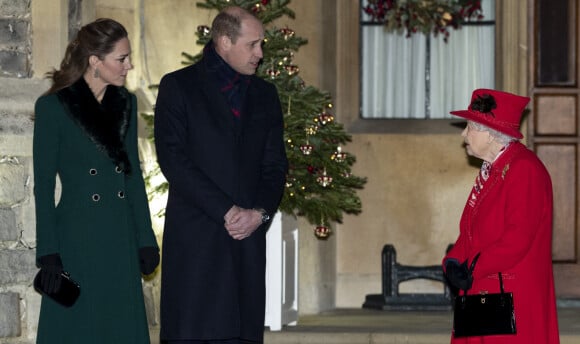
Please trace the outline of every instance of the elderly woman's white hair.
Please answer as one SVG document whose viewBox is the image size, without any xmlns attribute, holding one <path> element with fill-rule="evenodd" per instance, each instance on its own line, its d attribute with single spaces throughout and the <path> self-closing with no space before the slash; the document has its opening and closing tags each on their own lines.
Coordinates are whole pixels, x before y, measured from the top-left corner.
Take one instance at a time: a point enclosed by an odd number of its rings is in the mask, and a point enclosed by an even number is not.
<svg viewBox="0 0 580 344">
<path fill-rule="evenodd" d="M 511 142 L 513 141 L 517 141 L 518 139 L 493 129 L 487 126 L 477 122 L 473 121 L 469 121 L 469 122 L 476 130 L 481 131 L 488 131 L 492 137 L 493 137 L 500 143 L 504 145 L 506 145 Z"/>
</svg>

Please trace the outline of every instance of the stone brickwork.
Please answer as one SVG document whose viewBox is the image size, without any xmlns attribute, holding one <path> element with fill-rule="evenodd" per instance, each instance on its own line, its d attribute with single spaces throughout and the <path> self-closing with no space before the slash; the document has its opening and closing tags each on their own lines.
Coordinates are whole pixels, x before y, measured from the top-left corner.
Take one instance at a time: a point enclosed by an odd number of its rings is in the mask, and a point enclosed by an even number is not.
<svg viewBox="0 0 580 344">
<path fill-rule="evenodd" d="M 32 280 L 37 270 L 35 263 L 35 229 L 32 176 L 32 157 L 33 111 L 34 101 L 48 86 L 45 80 L 5 77 L 0 76 L 0 342 L 8 344 L 34 343 L 40 296 L 31 288 Z"/>
<path fill-rule="evenodd" d="M 0 0 L 0 76 L 9 77 L 29 77 L 31 72 L 30 68 L 31 64 L 30 59 L 31 53 L 30 32 L 31 28 L 30 17 L 30 4 L 31 0 Z"/>
<path fill-rule="evenodd" d="M 16 241 L 18 238 L 18 233 L 16 225 L 16 217 L 14 212 L 10 209 L 4 208 L 0 208 L 0 241 Z"/>
<path fill-rule="evenodd" d="M 0 0 L 0 342 L 8 344 L 25 344 L 34 342 L 40 297 L 32 288 L 32 280 L 37 270 L 35 263 L 35 255 L 34 208 L 32 200 L 32 144 L 33 122 L 32 118 L 34 101 L 47 87 L 46 81 L 30 79 L 31 71 L 31 0 Z"/>
<path fill-rule="evenodd" d="M 12 292 L 7 292 L 5 293 L 0 293 L 0 306 L 2 306 L 2 312 L 0 312 L 0 338 L 5 337 L 13 337 L 21 335 L 21 331 L 20 322 L 18 317 L 10 316 L 13 314 L 20 314 L 20 309 L 19 294 Z"/>
</svg>

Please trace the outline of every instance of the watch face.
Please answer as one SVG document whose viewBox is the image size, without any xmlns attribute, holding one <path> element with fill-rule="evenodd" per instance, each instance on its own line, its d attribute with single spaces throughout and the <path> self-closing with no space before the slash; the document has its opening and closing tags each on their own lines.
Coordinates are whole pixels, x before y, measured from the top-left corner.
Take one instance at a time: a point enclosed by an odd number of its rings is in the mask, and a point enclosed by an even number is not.
<svg viewBox="0 0 580 344">
<path fill-rule="evenodd" d="M 253 209 L 261 213 L 261 219 L 262 225 L 270 220 L 270 216 L 264 209 L 260 208 L 255 208 Z"/>
<path fill-rule="evenodd" d="M 269 221 L 270 217 L 268 214 L 264 213 L 262 215 L 262 223 L 265 223 Z"/>
</svg>

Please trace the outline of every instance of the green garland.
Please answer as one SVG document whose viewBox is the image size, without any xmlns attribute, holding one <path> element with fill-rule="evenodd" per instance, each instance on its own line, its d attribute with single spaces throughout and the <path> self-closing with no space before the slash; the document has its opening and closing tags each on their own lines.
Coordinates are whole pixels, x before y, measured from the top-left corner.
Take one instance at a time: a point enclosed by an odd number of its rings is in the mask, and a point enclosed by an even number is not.
<svg viewBox="0 0 580 344">
<path fill-rule="evenodd" d="M 463 22 L 473 19 L 481 20 L 483 18 L 480 0 L 372 0 L 367 0 L 367 5 L 363 6 L 363 10 L 367 15 L 371 17 L 371 21 L 383 23 L 388 31 L 397 32 L 402 32 L 406 31 L 406 36 L 409 37 L 413 34 L 418 33 L 428 34 L 432 32 L 435 36 L 442 34 L 446 43 L 449 36 L 449 28 L 459 29 Z"/>
</svg>

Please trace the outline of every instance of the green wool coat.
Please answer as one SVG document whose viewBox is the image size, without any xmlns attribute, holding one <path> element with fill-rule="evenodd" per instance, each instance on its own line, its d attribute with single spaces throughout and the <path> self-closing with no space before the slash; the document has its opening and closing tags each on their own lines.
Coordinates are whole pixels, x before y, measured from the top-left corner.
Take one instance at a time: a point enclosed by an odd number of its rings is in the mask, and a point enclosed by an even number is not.
<svg viewBox="0 0 580 344">
<path fill-rule="evenodd" d="M 124 88 L 108 86 L 102 104 L 98 104 L 82 78 L 72 86 L 58 93 L 40 97 L 36 102 L 33 147 L 37 240 L 37 257 L 55 253 L 60 254 L 64 268 L 81 286 L 81 296 L 71 308 L 66 308 L 43 296 L 36 343 L 61 344 L 105 344 L 150 343 L 142 290 L 138 251 L 140 247 L 157 246 L 151 223 L 146 193 L 138 156 L 136 98 Z M 60 199 L 55 197 L 55 180 L 58 175 L 62 188 Z"/>
</svg>

